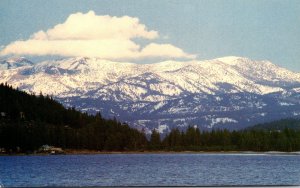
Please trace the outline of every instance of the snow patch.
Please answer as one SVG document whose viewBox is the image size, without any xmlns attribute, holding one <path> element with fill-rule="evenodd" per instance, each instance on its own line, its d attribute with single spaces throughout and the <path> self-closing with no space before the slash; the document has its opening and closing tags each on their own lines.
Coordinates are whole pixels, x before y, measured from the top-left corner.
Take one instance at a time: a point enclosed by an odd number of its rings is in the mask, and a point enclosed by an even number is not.
<svg viewBox="0 0 300 188">
<path fill-rule="evenodd" d="M 293 112 L 294 117 L 295 116 L 299 116 L 300 114 L 300 112 Z"/>
<path fill-rule="evenodd" d="M 164 133 L 165 130 L 169 130 L 169 127 L 165 124 L 161 125 L 159 125 L 158 128 L 155 129 L 161 134 Z"/>
<path fill-rule="evenodd" d="M 212 118 L 211 121 L 212 123 L 210 124 L 210 128 L 214 127 L 214 125 L 218 124 L 233 123 L 238 123 L 238 121 L 234 119 L 226 117 L 224 118 Z"/>
<path fill-rule="evenodd" d="M 279 105 L 282 106 L 291 106 L 295 105 L 295 104 L 284 102 L 279 102 Z"/>
<path fill-rule="evenodd" d="M 259 115 L 263 117 L 266 116 L 267 113 L 260 113 Z"/>
</svg>

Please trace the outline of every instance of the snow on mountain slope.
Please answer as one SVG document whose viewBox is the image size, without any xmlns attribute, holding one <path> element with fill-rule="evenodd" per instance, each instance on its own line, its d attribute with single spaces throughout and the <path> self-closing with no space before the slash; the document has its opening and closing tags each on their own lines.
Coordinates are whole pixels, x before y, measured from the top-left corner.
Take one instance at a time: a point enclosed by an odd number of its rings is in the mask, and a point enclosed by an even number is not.
<svg viewBox="0 0 300 188">
<path fill-rule="evenodd" d="M 52 95 L 67 106 L 75 106 L 79 109 L 93 113 L 100 110 L 105 115 L 110 117 L 115 116 L 138 127 L 152 127 L 179 126 L 183 127 L 191 124 L 209 128 L 221 126 L 244 126 L 274 118 L 289 117 L 300 112 L 299 103 L 300 73 L 295 73 L 275 65 L 268 61 L 256 61 L 241 57 L 231 56 L 211 60 L 182 62 L 174 61 L 167 61 L 151 64 L 138 64 L 123 62 L 115 62 L 94 58 L 83 57 L 66 59 L 55 61 L 45 61 L 34 65 L 24 58 L 6 61 L 1 61 L 0 82 L 6 82 L 25 91 Z M 279 108 L 276 112 L 272 113 L 274 105 Z M 247 113 L 240 116 L 236 117 L 237 112 Z M 287 106 L 281 104 L 292 104 Z M 11 65 L 5 67 L 7 63 Z M 267 114 L 262 116 L 259 114 Z"/>
<path fill-rule="evenodd" d="M 0 70 L 3 70 L 12 69 L 24 66 L 29 66 L 34 64 L 32 62 L 28 60 L 23 57 L 19 57 L 21 58 L 12 58 L 5 60 L 0 60 Z"/>
</svg>

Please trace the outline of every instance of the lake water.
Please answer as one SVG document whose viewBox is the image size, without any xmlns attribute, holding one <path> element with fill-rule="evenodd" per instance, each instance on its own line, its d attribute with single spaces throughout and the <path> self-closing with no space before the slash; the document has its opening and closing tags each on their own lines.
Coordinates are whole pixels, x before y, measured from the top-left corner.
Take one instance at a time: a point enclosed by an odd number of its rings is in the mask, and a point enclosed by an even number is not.
<svg viewBox="0 0 300 188">
<path fill-rule="evenodd" d="M 218 185 L 300 185 L 300 155 L 278 155 L 256 154 L 103 154 L 99 155 L 68 155 L 46 156 L 0 156 L 0 182 L 4 187 L 35 186 L 140 186 L 148 186 L 167 185 L 171 186 Z"/>
</svg>

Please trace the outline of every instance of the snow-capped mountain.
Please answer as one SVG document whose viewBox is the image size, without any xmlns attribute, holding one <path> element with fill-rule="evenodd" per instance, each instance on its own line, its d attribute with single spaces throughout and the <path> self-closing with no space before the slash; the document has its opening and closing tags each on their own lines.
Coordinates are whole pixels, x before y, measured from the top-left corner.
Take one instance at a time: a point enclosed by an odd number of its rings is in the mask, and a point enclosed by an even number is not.
<svg viewBox="0 0 300 188">
<path fill-rule="evenodd" d="M 0 60 L 0 70 L 3 70 L 12 69 L 24 66 L 28 66 L 33 65 L 33 63 L 25 58 L 24 57 L 20 57 L 18 58 L 12 58 L 5 60 Z"/>
<path fill-rule="evenodd" d="M 300 75 L 275 65 L 268 61 L 256 61 L 241 57 L 225 57 L 206 61 L 190 61 L 186 62 L 168 61 L 151 64 L 139 64 L 107 61 L 95 58 L 72 58 L 55 61 L 46 61 L 36 64 L 26 63 L 0 70 L 0 82 L 6 82 L 25 91 L 52 95 L 66 106 L 74 106 L 79 109 L 92 113 L 99 111 L 106 117 L 116 117 L 122 121 L 126 121 L 133 126 L 148 131 L 155 127 L 161 132 L 165 132 L 174 126 L 185 127 L 189 125 L 197 125 L 203 129 L 224 128 L 237 129 L 258 123 L 288 117 L 300 117 Z M 24 58 L 22 62 L 28 62 Z"/>
</svg>

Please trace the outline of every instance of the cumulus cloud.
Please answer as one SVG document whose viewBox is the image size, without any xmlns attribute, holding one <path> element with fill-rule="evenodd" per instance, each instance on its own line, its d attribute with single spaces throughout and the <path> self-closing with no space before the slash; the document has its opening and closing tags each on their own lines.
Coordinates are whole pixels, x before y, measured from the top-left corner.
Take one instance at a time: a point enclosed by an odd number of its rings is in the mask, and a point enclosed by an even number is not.
<svg viewBox="0 0 300 188">
<path fill-rule="evenodd" d="M 150 57 L 154 54 L 158 57 L 168 57 L 179 58 L 183 57 L 192 59 L 196 57 L 195 55 L 191 55 L 187 54 L 181 49 L 170 44 L 161 44 L 151 43 L 142 49 L 140 53 L 142 57 Z"/>
<path fill-rule="evenodd" d="M 103 16 L 98 16 L 92 11 L 85 14 L 80 13 L 71 14 L 63 24 L 58 24 L 53 28 L 46 31 L 40 31 L 32 35 L 32 39 L 66 40 L 93 40 L 118 38 L 125 39 L 129 39 L 139 37 L 149 39 L 153 39 L 159 36 L 158 35 L 157 31 L 148 31 L 145 25 L 139 23 L 139 20 L 140 19 L 126 16 L 120 17 L 112 17 L 107 15 Z"/>
<path fill-rule="evenodd" d="M 74 56 L 82 56 L 97 57 L 105 59 L 111 59 L 115 60 L 122 59 L 134 59 L 158 57 L 175 58 L 195 58 L 195 56 L 186 53 L 181 49 L 170 44 L 162 44 L 152 43 L 142 48 L 140 45 L 133 41 L 134 38 L 141 38 L 147 40 L 152 40 L 159 37 L 158 31 L 148 30 L 146 26 L 140 22 L 138 18 L 130 17 L 129 16 L 117 17 L 96 15 L 92 10 L 86 14 L 80 13 L 71 14 L 64 23 L 57 25 L 46 31 L 39 31 L 35 33 L 27 40 L 13 42 L 6 46 L 0 51 L 0 55 L 7 55 L 11 54 L 22 55 L 36 55 L 40 56 L 47 55 Z"/>
</svg>

